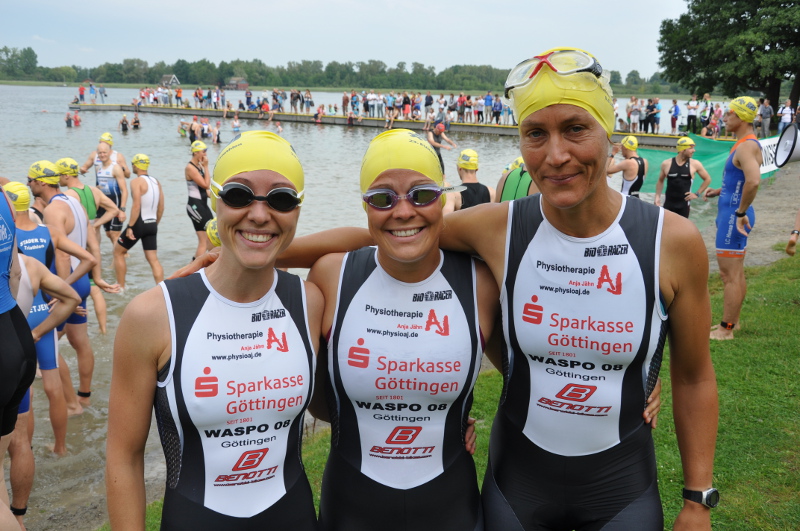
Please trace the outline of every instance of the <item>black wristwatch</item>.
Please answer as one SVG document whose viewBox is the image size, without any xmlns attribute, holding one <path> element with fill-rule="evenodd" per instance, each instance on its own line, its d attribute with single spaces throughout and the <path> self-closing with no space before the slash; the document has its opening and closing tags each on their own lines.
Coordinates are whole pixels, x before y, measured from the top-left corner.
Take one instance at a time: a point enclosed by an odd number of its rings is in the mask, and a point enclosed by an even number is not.
<svg viewBox="0 0 800 531">
<path fill-rule="evenodd" d="M 121 212 L 125 212 L 126 211 L 126 207 L 121 207 L 119 208 Z"/>
<path fill-rule="evenodd" d="M 717 489 L 713 488 L 703 491 L 692 491 L 685 488 L 683 490 L 683 498 L 703 505 L 709 508 L 714 508 L 718 506 L 720 499 L 719 493 Z"/>
<path fill-rule="evenodd" d="M 737 210 L 735 213 L 736 217 L 741 218 L 741 217 L 745 217 L 747 214 L 747 212 L 739 213 Z"/>
</svg>

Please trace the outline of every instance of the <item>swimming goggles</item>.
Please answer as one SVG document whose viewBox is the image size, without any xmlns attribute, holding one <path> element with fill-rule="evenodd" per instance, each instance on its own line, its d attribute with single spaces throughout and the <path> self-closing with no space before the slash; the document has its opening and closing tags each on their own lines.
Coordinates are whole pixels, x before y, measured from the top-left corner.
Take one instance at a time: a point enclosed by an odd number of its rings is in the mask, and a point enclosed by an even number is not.
<svg viewBox="0 0 800 531">
<path fill-rule="evenodd" d="M 561 76 L 565 76 L 577 73 L 586 72 L 592 74 L 599 79 L 603 73 L 603 68 L 595 58 L 585 52 L 578 50 L 559 50 L 531 58 L 520 63 L 510 72 L 505 83 L 504 95 L 508 100 L 510 91 L 529 84 L 545 64 L 549 67 L 551 71 Z"/>
<path fill-rule="evenodd" d="M 229 182 L 221 187 L 216 183 L 212 181 L 212 186 L 220 191 L 213 190 L 213 193 L 219 198 L 228 206 L 232 208 L 243 208 L 249 205 L 254 201 L 261 201 L 266 202 L 268 206 L 274 210 L 281 212 L 289 212 L 293 210 L 302 203 L 302 198 L 303 192 L 298 193 L 293 189 L 284 187 L 271 190 L 266 196 L 256 196 L 252 190 L 244 184 L 233 182 Z"/>
<path fill-rule="evenodd" d="M 362 196 L 363 201 L 376 210 L 389 210 L 395 207 L 401 199 L 407 199 L 413 206 L 420 207 L 430 205 L 440 198 L 443 193 L 461 191 L 467 188 L 463 186 L 458 186 L 445 188 L 441 188 L 432 184 L 427 184 L 416 186 L 411 188 L 407 194 L 401 195 L 389 189 L 376 189 L 365 192 Z"/>
</svg>

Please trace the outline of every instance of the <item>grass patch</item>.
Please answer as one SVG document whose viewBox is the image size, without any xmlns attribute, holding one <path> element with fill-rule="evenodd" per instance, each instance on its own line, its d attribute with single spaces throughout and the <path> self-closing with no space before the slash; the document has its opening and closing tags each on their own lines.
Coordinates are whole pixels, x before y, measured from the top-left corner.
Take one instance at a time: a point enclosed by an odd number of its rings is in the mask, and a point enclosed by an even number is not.
<svg viewBox="0 0 800 531">
<path fill-rule="evenodd" d="M 746 269 L 748 293 L 742 312 L 742 330 L 736 333 L 736 340 L 710 343 L 717 376 L 720 401 L 720 418 L 715 465 L 715 486 L 721 491 L 722 503 L 712 513 L 713 528 L 736 531 L 781 531 L 800 528 L 800 456 L 800 416 L 797 412 L 800 394 L 800 338 L 797 333 L 800 316 L 800 260 L 786 258 L 770 266 Z M 671 409 L 671 388 L 669 380 L 669 360 L 667 355 L 662 369 L 664 406 L 654 435 L 658 459 L 659 486 L 664 507 L 666 525 L 670 529 L 682 506 L 681 489 L 683 485 L 682 472 Z M 477 419 L 478 447 L 475 457 L 478 477 L 482 480 L 486 465 L 489 435 L 503 381 L 497 371 L 481 374 L 476 384 L 471 415 Z M 331 434 L 327 430 L 305 439 L 303 449 L 305 467 L 318 505 L 320 487 Z M 722 283 L 716 273 L 708 280 L 714 316 L 720 316 L 722 309 Z M 157 502 L 148 506 L 147 529 L 159 530 L 161 504 Z"/>
</svg>

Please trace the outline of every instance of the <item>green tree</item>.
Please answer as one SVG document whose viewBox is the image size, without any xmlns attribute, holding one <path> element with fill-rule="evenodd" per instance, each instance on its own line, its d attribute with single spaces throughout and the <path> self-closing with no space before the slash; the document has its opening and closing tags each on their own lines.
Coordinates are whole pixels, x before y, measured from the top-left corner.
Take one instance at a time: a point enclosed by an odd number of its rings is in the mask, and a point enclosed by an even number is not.
<svg viewBox="0 0 800 531">
<path fill-rule="evenodd" d="M 38 64 L 38 59 L 37 55 L 33 49 L 29 47 L 26 47 L 21 50 L 19 54 L 19 68 L 26 76 L 33 76 L 36 72 Z"/>
<path fill-rule="evenodd" d="M 794 100 L 800 91 L 800 77 L 796 73 L 800 58 L 800 3 L 778 0 L 688 0 L 688 11 L 677 18 L 662 21 L 659 41 L 660 65 L 669 79 L 699 93 L 710 92 L 717 86 L 730 98 L 750 91 L 763 92 L 771 101 L 778 101 L 782 80 L 793 80 L 791 92 Z"/>
<path fill-rule="evenodd" d="M 644 79 L 642 79 L 638 71 L 639 70 L 632 70 L 627 74 L 625 83 L 626 87 L 630 89 L 634 89 L 638 87 L 644 83 Z"/>
<path fill-rule="evenodd" d="M 611 70 L 609 74 L 610 76 L 610 84 L 615 85 L 621 85 L 622 83 L 621 73 L 620 72 L 615 70 Z"/>
</svg>

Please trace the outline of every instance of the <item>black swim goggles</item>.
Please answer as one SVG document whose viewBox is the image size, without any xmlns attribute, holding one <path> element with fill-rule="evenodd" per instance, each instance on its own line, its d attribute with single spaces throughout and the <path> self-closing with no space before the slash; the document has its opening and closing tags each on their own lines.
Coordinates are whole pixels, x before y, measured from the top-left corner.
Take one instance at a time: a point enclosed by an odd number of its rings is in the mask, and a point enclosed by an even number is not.
<svg viewBox="0 0 800 531">
<path fill-rule="evenodd" d="M 247 186 L 243 184 L 235 182 L 230 182 L 226 183 L 220 188 L 218 184 L 212 182 L 215 188 L 212 192 L 228 206 L 232 208 L 243 208 L 248 206 L 254 201 L 264 201 L 271 209 L 281 212 L 289 212 L 293 210 L 301 204 L 303 192 L 298 193 L 294 189 L 285 187 L 277 188 L 270 190 L 266 196 L 256 196 L 252 190 Z"/>
<path fill-rule="evenodd" d="M 389 210 L 395 207 L 401 199 L 407 199 L 413 206 L 420 207 L 430 205 L 440 198 L 443 193 L 461 191 L 467 188 L 463 186 L 459 186 L 442 188 L 434 184 L 425 184 L 412 187 L 406 195 L 401 195 L 390 189 L 377 189 L 369 190 L 362 195 L 363 201 L 371 207 L 377 210 Z"/>
</svg>

